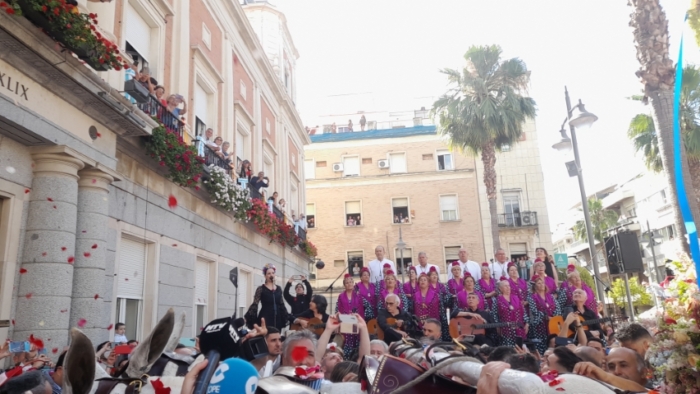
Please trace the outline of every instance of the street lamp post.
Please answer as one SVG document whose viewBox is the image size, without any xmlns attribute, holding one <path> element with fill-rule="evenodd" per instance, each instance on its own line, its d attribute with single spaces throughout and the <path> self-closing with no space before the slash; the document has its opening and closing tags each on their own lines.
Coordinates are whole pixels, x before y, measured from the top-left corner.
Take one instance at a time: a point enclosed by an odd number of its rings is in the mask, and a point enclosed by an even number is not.
<svg viewBox="0 0 700 394">
<path fill-rule="evenodd" d="M 396 246 L 399 250 L 400 256 L 399 266 L 401 269 L 401 273 L 402 283 L 405 283 L 405 267 L 403 263 L 403 252 L 406 246 L 406 244 L 402 239 L 402 233 L 401 226 L 399 226 L 399 240 Z"/>
<path fill-rule="evenodd" d="M 647 219 L 647 231 L 643 234 L 642 243 L 644 244 L 648 242 L 652 255 L 652 262 L 648 264 L 649 266 L 649 285 L 652 290 L 652 294 L 654 298 L 655 305 L 658 309 L 658 301 L 657 297 L 656 292 L 653 287 L 652 278 L 656 281 L 657 285 L 660 282 L 658 277 L 657 268 L 657 264 L 655 252 L 655 246 L 660 244 L 662 242 L 659 241 L 660 237 L 653 232 L 650 228 L 649 223 Z"/>
<path fill-rule="evenodd" d="M 575 173 L 578 179 L 585 224 L 587 232 L 590 254 L 594 270 L 597 294 L 598 298 L 604 302 L 605 298 L 604 288 L 600 280 L 599 266 L 596 255 L 595 240 L 591 223 L 587 196 L 585 189 L 577 141 L 576 128 L 584 128 L 593 124 L 598 118 L 593 114 L 587 111 L 581 101 L 572 108 L 568 91 L 565 86 L 565 98 L 567 109 L 567 116 L 562 125 L 560 132 L 563 140 L 553 145 L 553 148 L 559 150 L 567 150 L 573 148 L 575 167 Z M 566 132 L 563 127 L 568 122 L 571 136 L 570 140 L 566 135 Z M 579 113 L 574 118 L 572 115 L 574 109 L 578 109 Z"/>
</svg>

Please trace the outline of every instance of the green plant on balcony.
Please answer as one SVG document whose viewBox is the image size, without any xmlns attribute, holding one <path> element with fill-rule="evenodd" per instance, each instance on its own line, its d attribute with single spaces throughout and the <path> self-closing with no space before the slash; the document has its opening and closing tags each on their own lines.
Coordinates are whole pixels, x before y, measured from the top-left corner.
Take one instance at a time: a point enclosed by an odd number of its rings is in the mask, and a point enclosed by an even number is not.
<svg viewBox="0 0 700 394">
<path fill-rule="evenodd" d="M 105 71 L 111 69 L 119 70 L 130 67 L 121 56 L 117 45 L 106 39 L 97 29 L 97 14 L 92 13 L 88 14 L 81 13 L 76 6 L 69 4 L 64 0 L 7 0 L 0 2 L 0 6 L 6 13 L 23 16 L 67 49 L 74 53 L 89 65 L 99 71 Z"/>
<path fill-rule="evenodd" d="M 215 165 L 209 165 L 209 172 L 210 175 L 208 180 L 203 181 L 212 201 L 210 202 L 230 212 L 233 212 L 236 220 L 247 222 L 248 218 L 247 212 L 252 206 L 249 196 L 249 192 L 247 188 L 243 188 L 237 184 L 231 178 L 222 168 Z"/>
<path fill-rule="evenodd" d="M 153 129 L 151 138 L 146 143 L 147 154 L 152 158 L 159 161 L 160 166 L 167 167 L 168 171 L 166 178 L 183 187 L 192 187 L 199 190 L 197 183 L 200 179 L 204 161 L 204 159 L 197 156 L 197 152 L 195 147 L 187 144 L 174 132 L 165 128 L 162 124 Z"/>
<path fill-rule="evenodd" d="M 318 251 L 317 250 L 316 246 L 308 240 L 302 240 L 299 245 L 302 252 L 313 258 L 313 257 L 317 256 Z"/>
</svg>

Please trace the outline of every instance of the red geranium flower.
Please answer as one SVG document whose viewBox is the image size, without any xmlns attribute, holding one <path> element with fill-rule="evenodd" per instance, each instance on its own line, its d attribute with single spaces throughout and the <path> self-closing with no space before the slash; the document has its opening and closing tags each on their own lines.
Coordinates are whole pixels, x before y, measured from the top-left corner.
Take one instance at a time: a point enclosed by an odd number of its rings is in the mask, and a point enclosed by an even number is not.
<svg viewBox="0 0 700 394">
<path fill-rule="evenodd" d="M 15 14 L 15 10 L 12 8 L 7 8 L 6 11 L 7 14 L 11 14 L 9 15 Z"/>
</svg>

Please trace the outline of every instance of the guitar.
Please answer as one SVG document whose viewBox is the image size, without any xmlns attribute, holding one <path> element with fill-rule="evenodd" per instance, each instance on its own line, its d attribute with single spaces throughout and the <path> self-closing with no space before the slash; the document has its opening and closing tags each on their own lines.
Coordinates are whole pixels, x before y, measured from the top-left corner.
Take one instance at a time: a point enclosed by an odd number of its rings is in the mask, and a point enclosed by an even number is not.
<svg viewBox="0 0 700 394">
<path fill-rule="evenodd" d="M 307 329 L 313 332 L 317 335 L 322 335 L 325 329 L 326 325 L 321 319 L 315 318 L 307 319 L 309 318 L 299 318 L 297 319 L 307 321 L 307 325 L 306 329 Z M 301 324 L 290 324 L 290 330 L 297 331 L 304 329 Z"/>
<path fill-rule="evenodd" d="M 561 316 L 554 316 L 549 319 L 548 328 L 549 334 L 559 334 L 563 325 L 565 321 L 565 317 Z M 578 315 L 579 320 L 580 320 L 584 330 L 589 330 L 589 325 L 606 322 L 611 322 L 613 318 L 607 317 L 597 319 L 585 320 L 582 315 Z M 567 334 L 567 338 L 575 334 L 575 332 L 569 328 Z"/>
<path fill-rule="evenodd" d="M 384 340 L 384 331 L 379 327 L 377 319 L 372 319 L 367 323 L 368 331 L 369 335 L 376 335 L 379 340 Z M 397 328 L 396 319 L 394 318 L 387 318 L 387 325 L 392 328 Z"/>
<path fill-rule="evenodd" d="M 524 323 L 520 322 L 506 322 L 498 323 L 478 324 L 474 324 L 475 319 L 464 317 L 457 317 L 450 320 L 449 327 L 450 337 L 457 338 L 461 335 L 485 335 L 485 330 L 493 328 L 513 327 L 524 328 Z"/>
</svg>

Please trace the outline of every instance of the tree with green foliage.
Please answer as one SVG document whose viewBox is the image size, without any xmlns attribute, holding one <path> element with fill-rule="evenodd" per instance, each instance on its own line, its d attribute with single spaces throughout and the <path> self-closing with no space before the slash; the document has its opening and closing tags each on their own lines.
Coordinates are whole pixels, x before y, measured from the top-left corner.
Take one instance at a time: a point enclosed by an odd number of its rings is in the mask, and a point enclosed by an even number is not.
<svg viewBox="0 0 700 394">
<path fill-rule="evenodd" d="M 615 226 L 619 218 L 618 213 L 612 210 L 604 209 L 602 205 L 602 201 L 596 198 L 592 198 L 588 200 L 590 219 L 595 240 L 601 243 L 603 242 L 606 230 Z M 581 240 L 588 241 L 585 221 L 579 219 L 573 228 L 573 232 L 576 239 Z"/>
<path fill-rule="evenodd" d="M 450 89 L 434 103 L 432 110 L 438 117 L 439 132 L 448 138 L 451 146 L 463 152 L 480 155 L 484 166 L 483 181 L 485 185 L 491 221 L 491 232 L 494 248 L 500 247 L 497 207 L 497 195 L 496 152 L 504 146 L 512 146 L 518 142 L 522 135 L 524 121 L 534 118 L 536 111 L 536 103 L 527 93 L 531 73 L 520 58 L 501 60 L 502 49 L 496 45 L 470 47 L 464 56 L 466 64 L 462 70 L 446 69 L 441 70 L 448 78 Z"/>
<path fill-rule="evenodd" d="M 640 284 L 637 277 L 630 277 L 629 279 L 630 295 L 632 300 L 632 304 L 634 308 L 642 306 L 653 305 L 653 300 L 652 295 L 648 292 L 644 286 Z M 625 308 L 627 305 L 627 294 L 624 280 L 617 278 L 612 284 L 610 293 L 609 293 L 614 302 L 618 307 Z"/>
</svg>

